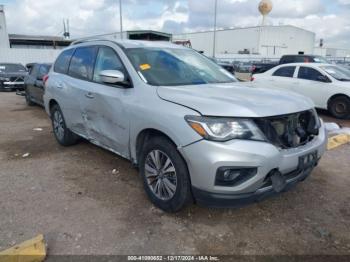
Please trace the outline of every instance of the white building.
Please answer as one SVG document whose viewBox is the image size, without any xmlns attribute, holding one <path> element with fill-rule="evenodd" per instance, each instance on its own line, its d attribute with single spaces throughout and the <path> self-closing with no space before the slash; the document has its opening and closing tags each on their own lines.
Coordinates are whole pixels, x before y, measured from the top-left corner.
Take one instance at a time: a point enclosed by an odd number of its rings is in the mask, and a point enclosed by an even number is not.
<svg viewBox="0 0 350 262">
<path fill-rule="evenodd" d="M 286 25 L 282 25 L 280 26 L 264 26 L 218 30 L 216 31 L 216 57 L 231 57 L 244 54 L 247 55 L 259 56 L 277 58 L 285 54 L 297 54 L 300 52 L 307 54 L 313 54 L 315 42 L 315 33 L 294 26 Z M 213 56 L 213 43 L 214 35 L 213 31 L 205 31 L 207 32 L 202 32 L 179 34 L 173 36 L 173 40 L 190 40 L 193 48 L 199 51 L 203 51 L 205 55 Z"/>
</svg>

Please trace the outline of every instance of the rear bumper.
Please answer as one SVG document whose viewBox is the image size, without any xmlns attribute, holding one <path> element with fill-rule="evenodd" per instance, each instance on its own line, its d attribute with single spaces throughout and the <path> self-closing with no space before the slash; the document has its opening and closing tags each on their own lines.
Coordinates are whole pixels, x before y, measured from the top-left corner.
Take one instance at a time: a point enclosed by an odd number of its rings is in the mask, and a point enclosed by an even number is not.
<svg viewBox="0 0 350 262">
<path fill-rule="evenodd" d="M 252 193 L 236 194 L 229 194 L 215 193 L 206 191 L 193 187 L 192 188 L 192 192 L 196 202 L 199 205 L 214 208 L 237 208 L 262 201 L 269 197 L 273 197 L 288 191 L 292 189 L 295 185 L 305 180 L 311 173 L 313 168 L 306 171 L 302 171 L 296 170 L 284 175 L 287 177 L 294 176 L 294 177 L 286 181 L 286 185 L 282 192 L 276 192 L 272 185 L 266 185 L 262 187 L 256 191 Z"/>
</svg>

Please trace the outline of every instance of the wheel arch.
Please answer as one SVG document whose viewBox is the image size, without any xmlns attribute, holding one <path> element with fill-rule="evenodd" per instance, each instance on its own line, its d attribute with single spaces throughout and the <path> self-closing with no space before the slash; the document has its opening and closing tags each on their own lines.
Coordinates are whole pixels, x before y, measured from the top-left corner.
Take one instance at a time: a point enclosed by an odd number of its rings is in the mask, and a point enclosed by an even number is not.
<svg viewBox="0 0 350 262">
<path fill-rule="evenodd" d="M 145 143 L 145 141 L 146 141 L 152 137 L 159 136 L 164 137 L 174 144 L 174 146 L 178 147 L 178 146 L 174 141 L 173 139 L 163 132 L 157 129 L 151 128 L 146 128 L 138 133 L 136 140 L 135 147 L 135 153 L 136 159 L 134 159 L 135 164 L 137 164 L 139 161 L 140 154 Z"/>
<path fill-rule="evenodd" d="M 49 111 L 51 117 L 51 111 L 54 105 L 59 105 L 57 101 L 54 99 L 52 99 L 50 100 L 48 106 L 49 104 Z"/>
<path fill-rule="evenodd" d="M 151 128 L 147 128 L 141 131 L 140 131 L 138 135 L 137 135 L 135 147 L 136 159 L 131 160 L 137 168 L 139 161 L 140 157 L 140 153 L 141 153 L 146 140 L 152 137 L 156 136 L 160 136 L 165 138 L 171 142 L 177 149 L 179 147 L 178 146 L 171 137 L 166 134 L 163 132 L 157 129 Z M 178 151 L 178 152 L 180 156 L 183 160 L 188 173 L 188 178 L 190 183 L 190 187 L 191 201 L 195 203 L 196 201 L 193 194 L 192 189 L 192 182 L 191 175 L 189 171 L 188 164 L 186 160 L 183 156 L 179 150 Z"/>
</svg>

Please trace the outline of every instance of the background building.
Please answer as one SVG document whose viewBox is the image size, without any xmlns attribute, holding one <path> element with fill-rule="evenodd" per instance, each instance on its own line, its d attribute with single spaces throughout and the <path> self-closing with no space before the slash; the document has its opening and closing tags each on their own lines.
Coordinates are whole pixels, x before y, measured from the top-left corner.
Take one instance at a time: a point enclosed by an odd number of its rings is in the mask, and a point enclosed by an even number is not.
<svg viewBox="0 0 350 262">
<path fill-rule="evenodd" d="M 63 37 L 53 36 L 41 36 L 25 35 L 13 34 L 9 34 L 9 38 L 10 48 L 35 49 L 62 49 L 70 45 L 72 41 L 68 39 L 64 39 Z"/>
<path fill-rule="evenodd" d="M 216 39 L 215 56 L 218 57 L 244 55 L 256 55 L 265 57 L 278 58 L 285 54 L 297 54 L 300 52 L 307 54 L 313 54 L 315 42 L 315 33 L 294 26 L 284 25 L 279 26 L 265 26 L 227 29 L 223 30 L 217 30 L 216 35 Z M 182 40 L 189 40 L 193 48 L 199 51 L 203 51 L 205 55 L 213 56 L 213 31 L 208 31 L 202 32 L 173 35 L 173 41 Z"/>
</svg>

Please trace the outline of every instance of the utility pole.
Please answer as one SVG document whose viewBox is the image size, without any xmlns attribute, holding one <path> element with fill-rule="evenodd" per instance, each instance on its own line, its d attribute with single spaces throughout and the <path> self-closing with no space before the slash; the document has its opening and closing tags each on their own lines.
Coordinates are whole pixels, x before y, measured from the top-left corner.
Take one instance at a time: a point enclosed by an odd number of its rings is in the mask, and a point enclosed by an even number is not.
<svg viewBox="0 0 350 262">
<path fill-rule="evenodd" d="M 214 25 L 213 40 L 213 58 L 215 58 L 216 48 L 216 35 L 217 19 L 217 0 L 215 0 L 214 16 Z"/>
<path fill-rule="evenodd" d="M 119 0 L 119 4 L 120 18 L 120 38 L 123 39 L 123 23 L 122 19 L 123 21 L 122 14 L 122 0 Z"/>
</svg>

